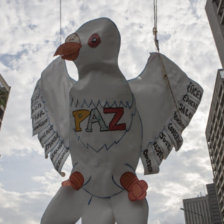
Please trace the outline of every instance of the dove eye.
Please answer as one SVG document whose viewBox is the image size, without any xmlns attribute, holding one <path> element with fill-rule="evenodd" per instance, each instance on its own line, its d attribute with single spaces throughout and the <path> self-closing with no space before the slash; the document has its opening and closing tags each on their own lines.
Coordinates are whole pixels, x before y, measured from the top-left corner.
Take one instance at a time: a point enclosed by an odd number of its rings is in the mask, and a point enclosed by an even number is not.
<svg viewBox="0 0 224 224">
<path fill-rule="evenodd" d="M 100 43 L 101 41 L 101 40 L 98 34 L 94 33 L 96 34 L 91 35 L 91 36 L 88 41 L 88 45 L 93 48 L 97 47 Z"/>
</svg>

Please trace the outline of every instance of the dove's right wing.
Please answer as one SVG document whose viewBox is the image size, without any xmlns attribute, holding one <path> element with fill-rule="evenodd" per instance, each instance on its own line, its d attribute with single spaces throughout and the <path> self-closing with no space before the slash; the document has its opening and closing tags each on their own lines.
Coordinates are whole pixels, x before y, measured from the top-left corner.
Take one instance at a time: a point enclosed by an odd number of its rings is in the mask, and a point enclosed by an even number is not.
<svg viewBox="0 0 224 224">
<path fill-rule="evenodd" d="M 50 157 L 55 168 L 62 175 L 61 169 L 69 154 L 69 93 L 72 86 L 74 82 L 69 76 L 67 70 L 65 62 L 61 57 L 58 57 L 42 72 L 41 77 L 38 81 L 35 88 L 32 98 L 31 103 L 31 113 L 33 129 L 33 135 L 38 134 L 38 138 L 42 146 L 45 150 L 45 157 L 47 158 L 50 152 Z"/>
<path fill-rule="evenodd" d="M 183 140 L 181 136 L 182 132 L 189 123 L 197 108 L 201 100 L 203 90 L 198 83 L 188 78 L 186 74 L 173 62 L 162 54 L 156 53 L 152 53 L 143 72 L 135 79 L 129 81 L 129 84 L 135 97 L 138 110 L 142 121 L 143 129 L 142 156 L 141 156 L 145 170 L 145 174 L 155 173 L 159 172 L 159 166 L 164 158 L 165 160 L 173 147 L 177 150 L 181 147 Z M 165 73 L 168 77 L 168 80 L 164 77 Z"/>
</svg>

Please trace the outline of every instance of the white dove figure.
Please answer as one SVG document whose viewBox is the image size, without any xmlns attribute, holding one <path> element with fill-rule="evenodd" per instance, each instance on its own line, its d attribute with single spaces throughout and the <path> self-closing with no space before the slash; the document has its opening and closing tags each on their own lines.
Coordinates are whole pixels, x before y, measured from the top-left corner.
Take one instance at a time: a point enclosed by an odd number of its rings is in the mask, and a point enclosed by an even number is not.
<svg viewBox="0 0 224 224">
<path fill-rule="evenodd" d="M 68 36 L 65 41 L 57 50 L 55 55 L 62 55 L 52 62 L 42 73 L 41 77 L 38 81 L 31 100 L 31 114 L 33 125 L 33 135 L 38 134 L 39 141 L 45 150 L 45 157 L 49 154 L 55 169 L 62 175 L 61 168 L 70 153 L 73 167 L 69 180 L 63 182 L 61 187 L 48 206 L 41 220 L 41 224 L 74 224 L 81 218 L 83 224 L 95 223 L 100 224 L 147 224 L 148 206 L 146 199 L 147 183 L 138 179 L 135 172 L 140 156 L 143 163 L 146 174 L 158 173 L 160 164 L 168 155 L 174 146 L 177 151 L 181 146 L 183 141 L 181 134 L 190 121 L 200 102 L 203 90 L 197 83 L 187 77 L 184 72 L 164 55 L 157 53 L 152 53 L 143 72 L 135 79 L 127 81 L 121 72 L 118 65 L 118 56 L 120 45 L 120 34 L 115 24 L 109 18 L 100 18 L 88 22 L 83 25 L 74 33 Z M 80 79 L 76 82 L 69 77 L 64 59 L 75 61 Z"/>
</svg>

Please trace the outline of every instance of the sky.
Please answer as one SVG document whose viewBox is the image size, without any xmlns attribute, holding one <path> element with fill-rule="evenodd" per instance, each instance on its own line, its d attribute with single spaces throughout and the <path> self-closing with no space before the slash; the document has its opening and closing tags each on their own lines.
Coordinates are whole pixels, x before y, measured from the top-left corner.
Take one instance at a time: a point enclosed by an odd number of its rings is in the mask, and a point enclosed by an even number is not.
<svg viewBox="0 0 224 224">
<path fill-rule="evenodd" d="M 59 26 L 59 0 L 35 0 L 31 1 L 19 0 L 0 0 L 0 44 L 0 72 L 8 83 L 12 87 L 0 135 L 0 224 L 38 224 L 47 205 L 65 179 L 58 175 L 50 161 L 44 159 L 44 152 L 39 143 L 37 137 L 32 137 L 32 132 L 30 114 L 30 99 L 36 83 L 43 69 L 54 59 L 53 54 L 60 43 Z M 205 136 L 205 132 L 217 71 L 221 66 L 205 12 L 205 0 L 158 0 L 158 27 L 161 52 L 171 59 L 187 73 L 189 77 L 198 82 L 204 88 L 204 95 L 198 110 L 189 125 L 183 133 L 184 144 L 178 152 L 173 151 L 167 159 L 162 163 L 159 174 L 147 176 L 143 176 L 143 168 L 140 162 L 136 172 L 140 179 L 146 180 L 149 186 L 147 197 L 149 208 L 149 224 L 184 224 L 184 214 L 179 208 L 183 207 L 182 199 L 189 198 L 207 194 L 205 185 L 212 182 L 213 178 Z M 62 41 L 68 35 L 78 29 L 81 25 L 89 20 L 101 17 L 108 17 L 115 22 L 121 34 L 121 48 L 119 58 L 119 67 L 127 79 L 135 77 L 142 71 L 146 63 L 150 52 L 155 52 L 155 47 L 152 34 L 153 22 L 153 1 L 140 0 L 97 0 L 93 1 L 81 0 L 62 0 Z M 69 73 L 73 78 L 77 78 L 77 70 L 73 64 L 67 63 Z M 64 166 L 68 177 L 71 168 L 70 157 Z"/>
</svg>

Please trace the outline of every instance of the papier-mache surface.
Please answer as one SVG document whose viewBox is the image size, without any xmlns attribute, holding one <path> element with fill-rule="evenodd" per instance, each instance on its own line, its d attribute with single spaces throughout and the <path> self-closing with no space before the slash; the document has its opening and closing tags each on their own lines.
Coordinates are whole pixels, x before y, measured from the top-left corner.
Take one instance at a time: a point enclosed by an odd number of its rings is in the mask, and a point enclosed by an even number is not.
<svg viewBox="0 0 224 224">
<path fill-rule="evenodd" d="M 173 62 L 164 55 L 157 53 L 152 53 L 143 72 L 135 79 L 129 81 L 131 89 L 135 97 L 138 110 L 139 111 L 143 127 L 143 137 L 141 158 L 144 166 L 145 174 L 159 173 L 159 166 L 163 159 L 166 159 L 173 147 L 178 151 L 183 142 L 181 134 L 192 118 L 202 98 L 203 90 L 200 85 L 192 80 Z M 167 80 L 164 76 L 164 72 L 167 75 L 170 83 L 170 88 Z"/>
<path fill-rule="evenodd" d="M 140 115 L 143 131 L 141 154 L 141 158 L 144 166 L 145 174 L 159 173 L 159 167 L 163 159 L 166 159 L 173 147 L 178 151 L 184 141 L 181 136 L 182 132 L 189 123 L 195 112 L 201 100 L 203 91 L 199 84 L 190 79 L 178 66 L 164 55 L 157 53 L 152 53 L 142 73 L 135 79 L 128 81 L 136 101 L 137 109 Z M 69 97 L 70 91 L 75 82 L 69 77 L 66 66 L 65 61 L 58 56 L 43 72 L 40 79 L 37 83 L 32 98 L 32 105 L 31 107 L 33 130 L 34 135 L 38 134 L 38 138 L 42 146 L 45 150 L 45 157 L 49 154 L 55 168 L 60 174 L 63 165 L 69 154 L 69 137 L 70 133 L 69 112 L 70 108 Z M 168 77 L 171 88 L 170 90 L 167 80 L 164 76 L 164 71 Z"/>
<path fill-rule="evenodd" d="M 42 72 L 41 77 L 38 81 L 35 88 L 32 98 L 31 103 L 31 113 L 33 128 L 33 135 L 38 134 L 38 138 L 42 146 L 45 150 L 45 154 L 46 158 L 50 153 L 50 157 L 55 168 L 61 174 L 61 169 L 69 154 L 69 93 L 70 89 L 75 81 L 71 80 L 67 72 L 65 61 L 58 57 Z"/>
<path fill-rule="evenodd" d="M 55 169 L 62 175 L 61 168 L 70 153 L 72 164 L 72 174 L 50 203 L 41 220 L 41 224 L 58 223 L 76 223 L 81 217 L 83 223 L 104 223 L 143 224 L 147 223 L 148 211 L 148 205 L 146 199 L 147 184 L 143 181 L 138 180 L 135 171 L 141 156 L 146 174 L 158 173 L 160 164 L 169 154 L 173 147 L 178 151 L 183 142 L 181 135 L 183 130 L 188 125 L 200 102 L 203 90 L 197 83 L 188 78 L 180 68 L 164 55 L 157 53 L 152 53 L 143 72 L 134 80 L 127 81 L 118 66 L 118 55 L 120 47 L 120 34 L 115 24 L 109 18 L 100 18 L 88 22 L 83 25 L 74 33 L 67 37 L 65 43 L 59 46 L 59 53 L 64 59 L 73 61 L 77 68 L 79 79 L 76 83 L 69 77 L 64 60 L 59 57 L 50 64 L 42 73 L 41 77 L 38 81 L 32 97 L 31 115 L 33 126 L 33 134 L 38 136 L 40 142 L 45 151 L 45 157 L 49 154 Z"/>
</svg>

